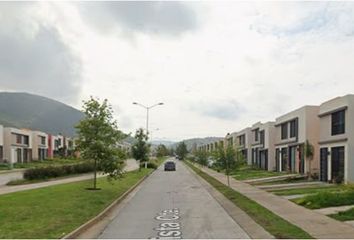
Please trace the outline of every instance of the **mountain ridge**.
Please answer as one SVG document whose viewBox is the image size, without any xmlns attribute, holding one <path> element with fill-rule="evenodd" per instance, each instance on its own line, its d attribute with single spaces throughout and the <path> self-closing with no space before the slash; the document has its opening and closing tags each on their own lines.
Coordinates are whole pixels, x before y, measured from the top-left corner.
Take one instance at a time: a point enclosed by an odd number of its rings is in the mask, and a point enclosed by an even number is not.
<svg viewBox="0 0 354 240">
<path fill-rule="evenodd" d="M 74 127 L 84 116 L 84 113 L 68 105 L 46 97 L 24 92 L 0 92 L 0 124 L 6 127 L 26 128 L 34 130 L 38 130 L 53 134 L 61 134 L 69 136 L 76 136 L 76 131 Z"/>
</svg>

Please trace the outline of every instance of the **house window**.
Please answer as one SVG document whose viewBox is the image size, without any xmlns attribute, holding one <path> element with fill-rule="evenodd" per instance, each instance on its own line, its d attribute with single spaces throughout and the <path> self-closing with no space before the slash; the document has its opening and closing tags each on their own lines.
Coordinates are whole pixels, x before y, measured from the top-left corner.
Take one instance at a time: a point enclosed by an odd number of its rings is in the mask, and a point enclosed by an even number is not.
<svg viewBox="0 0 354 240">
<path fill-rule="evenodd" d="M 283 123 L 282 125 L 281 123 L 281 137 L 282 141 L 283 139 L 287 139 L 288 137 L 288 125 L 287 123 Z"/>
<path fill-rule="evenodd" d="M 44 136 L 40 136 L 40 139 L 41 145 L 45 145 L 46 141 L 46 138 Z"/>
<path fill-rule="evenodd" d="M 241 135 L 240 137 L 239 135 L 239 143 L 240 145 L 244 145 L 245 143 L 245 135 Z"/>
<path fill-rule="evenodd" d="M 29 143 L 29 137 L 27 136 L 23 136 L 23 144 L 24 144 L 28 145 Z"/>
<path fill-rule="evenodd" d="M 265 137 L 264 130 L 263 130 L 259 132 L 260 136 L 260 144 L 262 144 L 263 145 L 265 141 Z"/>
<path fill-rule="evenodd" d="M 259 138 L 259 129 L 256 129 L 254 132 L 254 140 L 257 142 Z"/>
<path fill-rule="evenodd" d="M 336 112 L 332 114 L 332 135 L 344 134 L 345 132 L 345 110 L 341 110 L 341 111 Z"/>
<path fill-rule="evenodd" d="M 3 158 L 3 148 L 4 147 L 0 146 L 0 160 L 4 159 Z"/>
<path fill-rule="evenodd" d="M 21 144 L 22 142 L 22 136 L 18 134 L 16 134 L 16 142 L 17 144 Z"/>
<path fill-rule="evenodd" d="M 290 123 L 290 138 L 296 137 L 297 127 L 296 120 L 292 120 Z"/>
</svg>

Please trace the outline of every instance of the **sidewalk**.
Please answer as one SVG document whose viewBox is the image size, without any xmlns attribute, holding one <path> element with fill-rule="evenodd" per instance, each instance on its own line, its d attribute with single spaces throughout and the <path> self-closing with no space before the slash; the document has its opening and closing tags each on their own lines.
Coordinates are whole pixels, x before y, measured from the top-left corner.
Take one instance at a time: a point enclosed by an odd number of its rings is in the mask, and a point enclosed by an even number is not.
<svg viewBox="0 0 354 240">
<path fill-rule="evenodd" d="M 0 189 L 0 195 L 21 191 L 22 191 L 41 188 L 51 186 L 68 183 L 81 181 L 91 179 L 93 178 L 93 173 L 87 173 L 89 174 L 84 174 L 80 176 L 72 177 L 68 177 L 63 179 L 57 180 L 52 180 L 44 182 L 29 184 L 20 185 L 12 186 L 1 186 Z M 124 171 L 128 172 L 131 171 L 138 169 L 139 167 L 135 160 L 128 159 Z M 105 177 L 105 175 L 99 174 L 98 174 L 97 178 Z"/>
<path fill-rule="evenodd" d="M 280 180 L 288 179 L 288 178 L 300 176 L 299 174 L 285 174 L 287 175 L 274 176 L 270 177 L 256 178 L 252 179 L 242 180 L 242 182 L 247 183 L 251 183 L 266 182 L 270 182 Z"/>
<path fill-rule="evenodd" d="M 354 238 L 354 228 L 348 224 L 337 221 L 321 214 L 297 205 L 283 198 L 267 192 L 245 183 L 236 180 L 230 177 L 230 187 L 256 202 L 291 223 L 301 228 L 315 238 L 320 239 L 329 238 L 338 239 Z M 203 171 L 226 185 L 227 185 L 227 179 L 225 175 L 208 168 L 199 168 Z"/>
</svg>

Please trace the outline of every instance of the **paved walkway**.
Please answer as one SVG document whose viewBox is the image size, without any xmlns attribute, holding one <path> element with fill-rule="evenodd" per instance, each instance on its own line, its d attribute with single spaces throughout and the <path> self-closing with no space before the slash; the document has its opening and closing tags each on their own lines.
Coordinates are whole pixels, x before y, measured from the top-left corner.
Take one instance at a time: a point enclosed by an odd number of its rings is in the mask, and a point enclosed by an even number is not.
<svg viewBox="0 0 354 240">
<path fill-rule="evenodd" d="M 267 192 L 250 185 L 236 180 L 230 177 L 230 187 L 246 196 L 286 220 L 302 229 L 315 238 L 323 239 L 324 238 L 340 239 L 353 238 L 354 236 L 354 228 L 348 224 L 337 221 L 314 211 L 302 207 L 283 198 Z M 225 184 L 227 184 L 227 179 L 225 175 L 208 168 L 201 168 L 201 170 Z"/>
<path fill-rule="evenodd" d="M 302 188 L 318 186 L 323 187 L 321 186 L 330 185 L 327 183 L 317 181 L 313 181 L 311 182 L 306 182 L 292 183 L 276 184 L 262 185 L 258 185 L 255 187 L 266 190 L 277 189 L 285 189 Z"/>
<path fill-rule="evenodd" d="M 259 178 L 243 180 L 242 182 L 249 183 L 267 182 L 278 181 L 278 180 L 282 180 L 298 176 L 301 176 L 298 174 L 285 174 L 287 175 L 282 175 L 269 177 Z"/>
<path fill-rule="evenodd" d="M 324 208 L 313 210 L 315 211 L 322 214 L 327 215 L 331 214 L 335 214 L 342 211 L 346 211 L 352 208 L 354 208 L 354 205 L 345 205 L 347 206 L 342 206 L 332 207 Z"/>
<path fill-rule="evenodd" d="M 92 173 L 87 173 L 89 174 L 84 174 L 79 176 L 73 177 L 64 178 L 59 180 L 52 180 L 44 182 L 29 184 L 20 185 L 12 186 L 0 186 L 0 195 L 15 192 L 28 190 L 41 188 L 56 185 L 68 183 L 81 181 L 90 179 L 94 178 Z M 138 169 L 138 165 L 134 159 L 129 159 L 125 162 L 127 163 L 124 169 L 127 172 L 132 171 Z M 99 173 L 98 178 L 103 177 L 106 175 L 100 174 Z"/>
<path fill-rule="evenodd" d="M 290 200 L 298 198 L 302 198 L 311 194 L 295 194 L 297 195 L 292 195 L 280 196 L 288 200 Z"/>
</svg>

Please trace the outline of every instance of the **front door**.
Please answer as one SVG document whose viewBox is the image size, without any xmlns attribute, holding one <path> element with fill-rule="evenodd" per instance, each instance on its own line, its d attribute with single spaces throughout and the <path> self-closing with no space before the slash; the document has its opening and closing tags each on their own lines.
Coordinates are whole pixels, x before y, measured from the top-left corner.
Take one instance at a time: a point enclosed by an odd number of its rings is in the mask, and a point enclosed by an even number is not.
<svg viewBox="0 0 354 240">
<path fill-rule="evenodd" d="M 320 181 L 328 181 L 328 148 L 321 148 L 320 151 Z"/>
<path fill-rule="evenodd" d="M 288 164 L 288 148 L 282 148 L 281 151 L 281 163 L 282 161 L 281 167 L 282 171 L 286 171 L 290 170 L 287 168 L 289 167 Z"/>
<path fill-rule="evenodd" d="M 289 168 L 291 172 L 294 172 L 295 170 L 295 165 L 296 151 L 296 147 L 294 146 L 292 147 L 290 147 L 289 150 Z"/>
<path fill-rule="evenodd" d="M 345 148 L 343 147 L 333 147 L 331 150 L 331 154 L 332 172 L 332 180 L 337 183 L 343 182 L 344 178 L 344 164 L 345 154 L 344 152 Z"/>
<path fill-rule="evenodd" d="M 280 159 L 280 152 L 278 148 L 276 148 L 275 159 L 276 157 L 275 161 L 276 160 L 275 164 L 276 166 L 276 171 L 279 172 L 280 172 L 280 161 L 279 163 Z"/>
<path fill-rule="evenodd" d="M 265 170 L 268 170 L 268 150 L 262 150 L 264 151 L 260 151 L 259 154 L 261 168 Z"/>
</svg>

